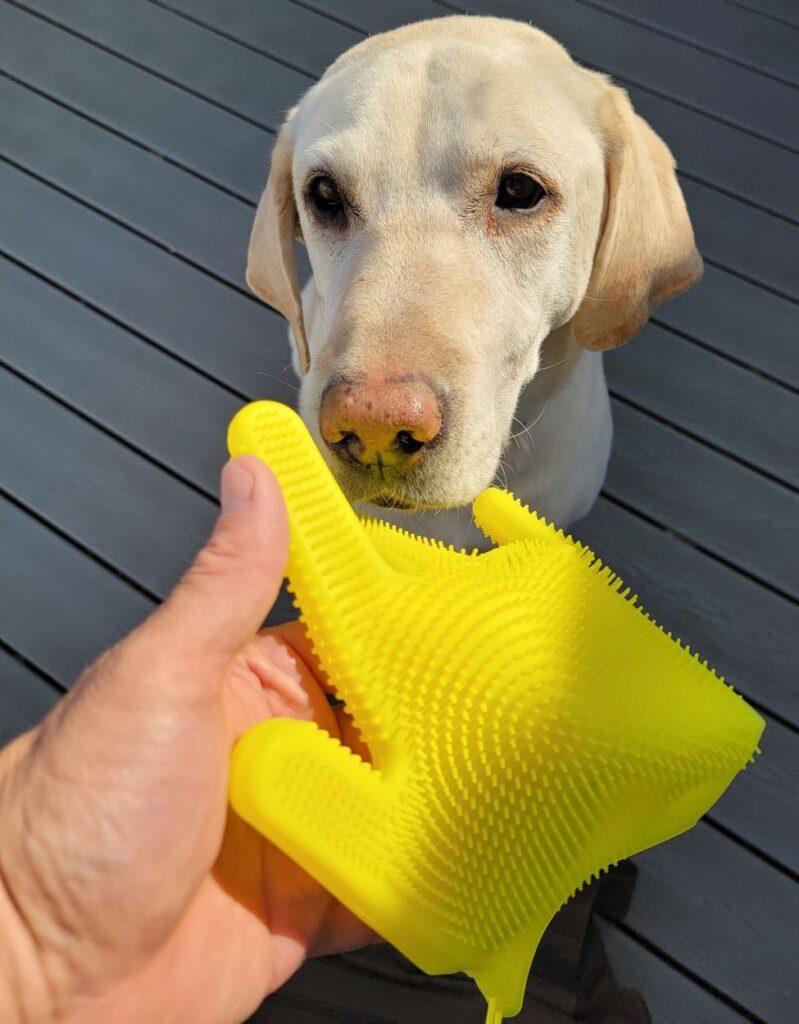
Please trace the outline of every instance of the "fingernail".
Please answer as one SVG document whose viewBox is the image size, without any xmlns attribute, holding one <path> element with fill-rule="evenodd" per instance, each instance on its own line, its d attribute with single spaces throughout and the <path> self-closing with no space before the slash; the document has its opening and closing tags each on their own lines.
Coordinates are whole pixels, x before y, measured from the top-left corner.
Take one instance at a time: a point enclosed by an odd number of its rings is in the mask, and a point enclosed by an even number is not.
<svg viewBox="0 0 799 1024">
<path fill-rule="evenodd" d="M 221 474 L 220 491 L 220 499 L 222 514 L 227 514 L 249 503 L 253 495 L 255 480 L 253 475 L 239 459 L 233 459 L 226 464 Z"/>
</svg>

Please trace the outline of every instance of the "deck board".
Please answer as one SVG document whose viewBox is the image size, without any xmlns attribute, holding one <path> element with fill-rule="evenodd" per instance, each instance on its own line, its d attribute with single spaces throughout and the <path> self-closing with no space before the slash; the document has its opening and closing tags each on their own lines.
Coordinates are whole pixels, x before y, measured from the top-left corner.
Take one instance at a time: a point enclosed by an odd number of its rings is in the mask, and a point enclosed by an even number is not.
<svg viewBox="0 0 799 1024">
<path fill-rule="evenodd" d="M 220 464 L 224 454 L 224 429 L 242 403 L 240 398 L 154 346 L 141 339 L 17 265 L 0 258 L 0 305 L 6 317 L 1 358 L 3 364 L 68 406 L 76 409 L 103 429 L 209 495 L 215 495 Z"/>
<path fill-rule="evenodd" d="M 617 928 L 603 924 L 601 930 L 604 942 L 621 984 L 638 989 L 653 1012 L 653 1024 L 740 1024 L 751 1019 L 743 1016 L 730 1006 L 684 975 L 663 969 L 661 960 Z"/>
<path fill-rule="evenodd" d="M 277 128 L 287 110 L 310 84 L 310 76 L 277 61 L 263 60 L 262 56 L 218 34 L 209 39 L 208 31 L 164 7 L 146 2 L 132 4 L 127 0 L 31 0 L 25 4 L 33 12 L 40 13 L 105 48 L 217 103 L 264 127 Z"/>
<path fill-rule="evenodd" d="M 684 541 L 669 530 L 640 518 L 631 507 L 621 507 L 614 501 L 600 500 L 586 519 L 575 525 L 574 533 L 592 547 L 638 593 L 646 596 L 646 607 L 655 619 L 707 658 L 736 689 L 785 720 L 793 728 L 799 727 L 799 682 L 794 668 L 797 662 L 797 611 L 794 603 Z M 730 636 L 730 623 L 735 623 L 735 638 Z"/>
<path fill-rule="evenodd" d="M 799 566 L 785 558 L 786 551 L 797 550 L 799 523 L 799 495 L 698 442 L 660 424 L 625 403 L 613 402 L 615 438 L 606 486 L 607 493 L 621 498 L 633 490 L 638 510 L 794 598 L 799 597 Z"/>
<path fill-rule="evenodd" d="M 189 174 L 11 80 L 0 77 L 0 152 L 3 156 L 165 246 L 241 288 L 244 277 L 246 250 L 241 241 L 247 239 L 253 215 L 251 206 Z"/>
<path fill-rule="evenodd" d="M 64 533 L 151 594 L 162 597 L 169 592 L 209 534 L 216 512 L 215 504 L 156 467 L 51 398 L 9 372 L 0 370 L 0 431 L 5 438 L 17 434 L 25 443 L 0 446 L 0 476 L 6 493 L 43 520 L 55 524 Z"/>
<path fill-rule="evenodd" d="M 635 858 L 640 871 L 633 902 L 625 922 L 633 932 L 645 935 L 657 948 L 678 961 L 759 1018 L 770 1023 L 795 1021 L 796 1004 L 795 977 L 796 956 L 794 923 L 799 913 L 799 888 L 794 880 L 776 871 L 748 851 L 733 844 L 702 821 L 694 829 L 662 846 L 654 848 Z"/>
<path fill-rule="evenodd" d="M 698 245 L 706 259 L 719 266 L 726 267 L 745 278 L 795 300 L 799 297 L 799 286 L 792 262 L 792 255 L 799 251 L 799 226 L 744 204 L 699 182 L 683 181 L 681 185 L 692 220 Z"/>
<path fill-rule="evenodd" d="M 372 31 L 465 6 L 537 20 L 589 65 L 614 73 L 675 153 L 707 266 L 702 285 L 659 310 L 636 343 L 606 359 L 616 424 L 616 445 L 605 494 L 575 530 L 640 593 L 653 616 L 707 657 L 767 718 L 762 755 L 692 833 L 640 857 L 641 879 L 626 925 L 604 922 L 601 932 L 621 981 L 645 992 L 656 1024 L 792 1024 L 799 853 L 798 573 L 785 553 L 796 548 L 797 431 L 796 280 L 792 271 L 799 223 L 795 117 L 796 5 L 785 0 L 709 0 L 702 10 L 684 0 L 665 6 L 649 0 L 463 0 L 445 5 L 434 0 L 269 0 L 0 0 L 0 251 L 0 426 L 5 436 L 27 438 L 0 454 L 0 739 L 32 725 L 97 654 L 136 623 L 165 595 L 211 526 L 226 421 L 243 400 L 264 395 L 291 402 L 295 395 L 284 322 L 248 295 L 243 280 L 246 240 L 276 131 L 287 109 L 339 51 Z M 371 972 L 346 957 L 312 962 L 253 1019 L 268 1024 L 297 1024 L 326 1019 L 376 1024 L 481 1019 L 480 1001 L 443 981 Z"/>
<path fill-rule="evenodd" d="M 163 80 L 119 59 L 4 1 L 0 5 L 0 64 L 7 74 L 38 89 L 57 100 L 138 141 L 142 145 L 200 173 L 203 177 L 238 195 L 253 199 L 246 190 L 266 170 L 269 137 L 265 130 L 245 122 Z"/>
<path fill-rule="evenodd" d="M 16 259 L 35 267 L 44 276 L 213 377 L 241 396 L 262 391 L 260 376 L 268 366 L 269 338 L 286 337 L 279 317 L 253 299 L 205 275 L 102 216 L 68 199 L 9 165 L 0 163 L 0 206 L 6 243 Z M 280 358 L 287 362 L 282 345 Z"/>
<path fill-rule="evenodd" d="M 54 705 L 62 692 L 8 651 L 0 647 L 0 702 L 2 709 L 0 716 L 0 747 L 19 734 L 34 726 Z"/>
<path fill-rule="evenodd" d="M 727 0 L 733 5 L 762 14 L 784 24 L 799 28 L 799 12 L 796 5 L 795 0 Z"/>
<path fill-rule="evenodd" d="M 13 503 L 0 495 L 0 569 L 3 575 L 0 590 L 0 618 L 3 641 L 44 673 L 67 688 L 92 660 L 137 625 L 154 607 L 153 602 L 115 574 Z"/>
<path fill-rule="evenodd" d="M 772 474 L 777 480 L 794 488 L 799 487 L 799 463 L 793 431 L 799 417 L 799 394 L 753 374 L 745 369 L 650 323 L 632 345 L 605 357 L 606 378 L 613 393 L 639 405 L 757 469 Z"/>
<path fill-rule="evenodd" d="M 764 754 L 758 762 L 758 771 L 745 771 L 714 808 L 710 817 L 716 822 L 745 838 L 750 845 L 764 853 L 799 877 L 799 735 L 766 714 L 766 729 L 761 745 Z"/>
<path fill-rule="evenodd" d="M 667 4 L 654 0 L 584 0 L 595 6 L 663 32 L 753 69 L 779 78 L 794 85 L 799 85 L 799 31 L 788 28 L 743 7 L 737 7 L 723 0 L 703 0 L 698 4 L 690 0 L 671 0 Z"/>
<path fill-rule="evenodd" d="M 744 365 L 763 372 L 779 383 L 799 390 L 799 362 L 795 357 L 796 322 L 796 305 L 742 280 L 732 281 L 729 275 L 712 266 L 706 266 L 702 280 L 695 288 L 671 301 L 655 313 L 652 322 L 678 331 L 738 360 Z"/>
</svg>

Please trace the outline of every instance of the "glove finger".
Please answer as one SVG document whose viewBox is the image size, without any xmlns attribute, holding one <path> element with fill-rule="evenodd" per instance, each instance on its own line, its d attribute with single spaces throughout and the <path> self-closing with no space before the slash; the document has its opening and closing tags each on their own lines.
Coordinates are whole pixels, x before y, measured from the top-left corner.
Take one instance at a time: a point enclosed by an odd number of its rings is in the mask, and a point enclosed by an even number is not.
<svg viewBox="0 0 799 1024">
<path fill-rule="evenodd" d="M 496 488 L 489 488 L 477 496 L 473 504 L 473 515 L 475 523 L 492 542 L 498 545 L 503 545 L 519 541 L 534 540 L 549 544 L 563 537 L 561 532 L 527 508 L 510 493 Z"/>
<path fill-rule="evenodd" d="M 231 804 L 237 814 L 287 854 L 367 924 L 376 928 L 386 905 L 393 897 L 385 882 L 387 819 L 391 803 L 380 773 L 312 722 L 289 719 L 273 719 L 255 726 L 235 746 L 231 762 L 229 795 Z"/>
</svg>

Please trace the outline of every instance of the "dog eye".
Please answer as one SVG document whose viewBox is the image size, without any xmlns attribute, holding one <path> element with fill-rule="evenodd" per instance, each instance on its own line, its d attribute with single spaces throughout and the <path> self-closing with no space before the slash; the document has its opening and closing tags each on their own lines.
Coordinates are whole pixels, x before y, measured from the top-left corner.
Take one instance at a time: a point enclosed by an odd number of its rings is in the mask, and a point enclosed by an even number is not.
<svg viewBox="0 0 799 1024">
<path fill-rule="evenodd" d="M 544 197 L 546 193 L 542 186 L 534 179 L 525 173 L 513 172 L 502 176 L 499 183 L 495 203 L 497 207 L 504 209 L 530 209 L 536 206 Z"/>
<path fill-rule="evenodd" d="M 344 201 L 338 187 L 333 179 L 326 175 L 321 175 L 311 181 L 308 192 L 311 201 L 320 213 L 328 215 L 338 214 L 343 209 Z"/>
</svg>

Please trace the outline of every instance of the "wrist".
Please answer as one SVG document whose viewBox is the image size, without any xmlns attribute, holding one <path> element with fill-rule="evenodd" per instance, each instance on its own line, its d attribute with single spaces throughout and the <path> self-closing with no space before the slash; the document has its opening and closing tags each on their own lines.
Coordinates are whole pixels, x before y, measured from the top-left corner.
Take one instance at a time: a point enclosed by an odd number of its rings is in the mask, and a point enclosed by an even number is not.
<svg viewBox="0 0 799 1024">
<path fill-rule="evenodd" d="M 0 1020 L 9 1024 L 45 1024 L 52 1019 L 52 1005 L 36 942 L 14 898 L 13 880 L 2 855 L 3 851 L 0 845 Z M 0 836 L 7 836 L 14 825 L 15 816 L 12 809 L 15 768 L 27 747 L 32 734 L 26 734 L 0 750 Z"/>
</svg>

